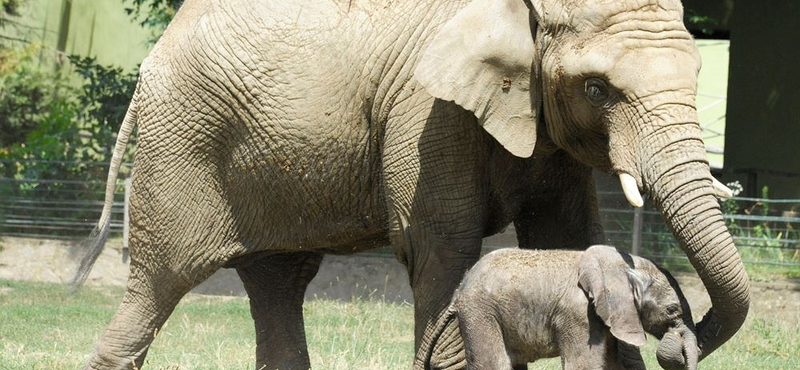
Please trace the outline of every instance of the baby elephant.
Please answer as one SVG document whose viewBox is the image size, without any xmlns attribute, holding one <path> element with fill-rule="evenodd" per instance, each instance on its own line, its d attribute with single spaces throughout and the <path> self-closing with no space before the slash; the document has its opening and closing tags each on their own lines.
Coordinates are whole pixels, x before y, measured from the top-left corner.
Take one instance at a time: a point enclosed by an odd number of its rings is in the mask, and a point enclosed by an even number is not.
<svg viewBox="0 0 800 370">
<path fill-rule="evenodd" d="M 575 251 L 503 249 L 487 254 L 465 276 L 453 299 L 453 303 L 438 324 L 439 334 L 456 316 L 463 336 L 468 369 L 526 369 L 528 363 L 541 358 L 561 356 L 563 369 L 645 369 L 638 347 L 646 342 L 645 331 L 661 340 L 657 353 L 661 367 L 696 369 L 698 354 L 694 327 L 688 303 L 671 275 L 648 260 L 621 252 L 610 246 L 593 246 L 583 252 Z"/>
</svg>

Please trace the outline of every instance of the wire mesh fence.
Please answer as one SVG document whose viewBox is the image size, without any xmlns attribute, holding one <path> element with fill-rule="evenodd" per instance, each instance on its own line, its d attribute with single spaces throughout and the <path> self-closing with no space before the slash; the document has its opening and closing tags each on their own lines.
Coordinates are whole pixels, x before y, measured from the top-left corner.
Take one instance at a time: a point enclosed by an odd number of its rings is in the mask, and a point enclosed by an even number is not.
<svg viewBox="0 0 800 370">
<path fill-rule="evenodd" d="M 102 209 L 106 184 L 105 179 L 109 164 L 105 162 L 89 162 L 6 159 L 0 161 L 0 235 L 37 238 L 68 239 L 79 239 L 87 237 L 96 223 Z M 119 236 L 123 228 L 124 210 L 124 179 L 119 179 L 112 211 L 111 235 Z M 125 164 L 123 174 L 127 173 L 131 165 Z"/>
<path fill-rule="evenodd" d="M 721 202 L 723 216 L 741 256 L 746 263 L 782 266 L 800 268 L 800 203 L 800 199 L 772 199 L 735 197 Z M 607 239 L 609 243 L 640 255 L 662 262 L 673 260 L 686 261 L 686 257 L 659 212 L 647 203 L 644 208 L 634 209 L 628 206 L 623 194 L 614 192 L 601 192 L 599 196 L 602 221 Z M 638 211 L 640 222 L 636 221 Z"/>
<path fill-rule="evenodd" d="M 102 208 L 105 189 L 105 174 L 109 164 L 101 162 L 36 161 L 0 160 L 0 235 L 9 236 L 60 239 L 79 239 L 87 237 L 98 220 Z M 800 199 L 733 198 L 722 203 L 724 217 L 742 257 L 748 263 L 800 267 Z M 685 255 L 664 222 L 659 212 L 647 206 L 638 211 L 630 207 L 622 194 L 617 192 L 599 192 L 601 216 L 608 243 L 658 261 L 685 260 Z M 126 164 L 118 181 L 112 211 L 111 236 L 122 236 L 125 225 L 125 177 L 131 165 Z M 513 235 L 504 239 L 511 246 L 515 239 Z M 507 232 L 513 234 L 513 227 Z"/>
</svg>

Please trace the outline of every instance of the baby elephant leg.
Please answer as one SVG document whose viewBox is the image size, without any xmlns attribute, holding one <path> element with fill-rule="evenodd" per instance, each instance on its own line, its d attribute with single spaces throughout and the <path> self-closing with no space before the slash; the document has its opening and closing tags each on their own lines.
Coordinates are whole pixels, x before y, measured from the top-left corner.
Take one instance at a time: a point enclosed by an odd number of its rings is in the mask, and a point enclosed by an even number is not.
<svg viewBox="0 0 800 370">
<path fill-rule="evenodd" d="M 503 370 L 512 369 L 512 365 L 504 344 L 501 329 L 496 319 L 485 313 L 478 310 L 466 310 L 466 312 L 459 311 L 458 316 L 460 329 L 463 337 L 467 361 L 467 370 Z M 526 369 L 526 367 L 513 367 L 513 370 Z"/>
</svg>

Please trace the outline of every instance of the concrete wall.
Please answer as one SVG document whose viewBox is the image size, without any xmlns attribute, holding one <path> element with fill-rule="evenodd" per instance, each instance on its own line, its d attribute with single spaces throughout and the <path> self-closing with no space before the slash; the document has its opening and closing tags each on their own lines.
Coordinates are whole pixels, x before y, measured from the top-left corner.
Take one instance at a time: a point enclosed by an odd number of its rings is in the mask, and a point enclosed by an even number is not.
<svg viewBox="0 0 800 370">
<path fill-rule="evenodd" d="M 348 301 L 354 299 L 375 299 L 396 303 L 403 302 L 414 303 L 406 268 L 395 259 L 389 246 L 378 250 L 345 256 L 325 255 L 317 275 L 310 284 L 305 295 L 306 299 L 334 299 Z M 245 296 L 246 294 L 235 270 L 224 268 L 192 291 L 196 293 L 207 294 Z M 484 253 L 499 248 L 513 247 L 517 245 L 516 235 L 513 227 L 509 227 L 503 233 L 484 239 L 483 244 Z"/>
<path fill-rule="evenodd" d="M 375 299 L 393 303 L 406 302 L 414 302 L 409 284 L 406 270 L 396 259 L 390 256 L 379 256 L 363 254 L 347 256 L 326 255 L 316 276 L 312 281 L 306 291 L 306 299 L 333 299 L 347 301 L 354 299 Z M 222 269 L 193 290 L 193 293 L 219 295 L 246 296 L 246 292 L 235 270 L 231 269 Z"/>
<path fill-rule="evenodd" d="M 390 249 L 385 248 L 348 256 L 326 255 L 318 272 L 306 291 L 306 299 L 334 299 L 348 301 L 355 299 L 376 299 L 388 302 L 413 302 L 406 268 L 395 259 Z M 0 237 L 0 279 L 9 279 L 61 283 L 65 284 L 69 282 L 85 252 L 86 245 L 79 242 L 56 240 L 10 237 Z M 108 285 L 125 286 L 130 268 L 123 260 L 122 239 L 111 239 L 107 243 L 86 281 L 86 285 Z M 243 286 L 234 269 L 222 269 L 192 291 L 202 294 L 246 296 Z M 516 245 L 516 237 L 512 227 L 504 233 L 484 239 L 484 251 Z"/>
</svg>

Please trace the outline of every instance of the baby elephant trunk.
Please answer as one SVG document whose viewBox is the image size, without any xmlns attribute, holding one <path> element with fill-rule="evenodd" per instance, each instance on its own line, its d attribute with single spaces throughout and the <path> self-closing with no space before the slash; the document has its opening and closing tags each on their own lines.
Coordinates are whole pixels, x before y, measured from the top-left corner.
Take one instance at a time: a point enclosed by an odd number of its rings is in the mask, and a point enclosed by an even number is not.
<svg viewBox="0 0 800 370">
<path fill-rule="evenodd" d="M 691 329 L 684 325 L 680 327 L 671 329 L 662 337 L 657 350 L 657 358 L 660 366 L 667 370 L 696 370 L 698 361 L 699 353 L 696 335 Z"/>
</svg>

